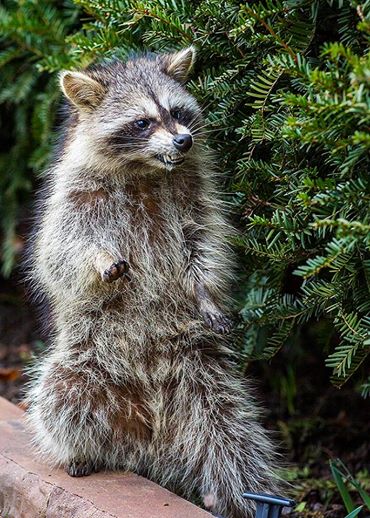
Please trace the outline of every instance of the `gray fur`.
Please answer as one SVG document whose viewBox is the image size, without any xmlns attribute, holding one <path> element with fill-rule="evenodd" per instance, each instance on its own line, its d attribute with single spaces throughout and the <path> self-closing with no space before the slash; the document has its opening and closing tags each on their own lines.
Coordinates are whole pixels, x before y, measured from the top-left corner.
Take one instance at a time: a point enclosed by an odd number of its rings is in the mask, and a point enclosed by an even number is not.
<svg viewBox="0 0 370 518">
<path fill-rule="evenodd" d="M 258 422 L 259 413 L 249 386 L 233 369 L 226 335 L 228 320 L 223 316 L 229 305 L 228 295 L 233 272 L 233 258 L 226 239 L 232 232 L 223 215 L 224 209 L 216 191 L 212 160 L 203 147 L 201 111 L 195 101 L 181 85 L 194 58 L 192 48 L 173 55 L 140 57 L 125 64 L 117 62 L 100 66 L 77 75 L 66 73 L 61 78 L 62 86 L 71 103 L 65 138 L 57 159 L 48 172 L 50 192 L 38 217 L 40 223 L 31 260 L 32 284 L 50 300 L 55 328 L 49 352 L 37 367 L 28 395 L 28 417 L 39 451 L 51 464 L 64 466 L 72 476 L 85 475 L 97 468 L 133 470 L 188 498 L 202 498 L 207 507 L 227 518 L 252 517 L 252 504 L 242 501 L 242 491 L 271 492 L 278 488 L 272 469 L 275 457 L 271 443 Z M 175 132 L 192 134 L 195 143 L 186 154 L 177 152 L 171 142 Z M 148 131 L 139 133 L 134 120 L 152 118 Z M 177 107 L 184 111 L 182 122 L 169 115 Z"/>
</svg>

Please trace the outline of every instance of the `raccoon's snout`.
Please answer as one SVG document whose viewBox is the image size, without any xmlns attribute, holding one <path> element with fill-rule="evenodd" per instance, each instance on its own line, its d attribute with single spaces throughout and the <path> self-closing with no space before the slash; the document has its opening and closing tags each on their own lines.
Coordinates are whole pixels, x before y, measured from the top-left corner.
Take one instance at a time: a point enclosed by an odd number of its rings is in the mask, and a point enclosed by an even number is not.
<svg viewBox="0 0 370 518">
<path fill-rule="evenodd" d="M 177 150 L 182 151 L 180 152 L 185 152 L 189 151 L 192 146 L 193 142 L 192 136 L 189 134 L 177 134 L 173 139 L 173 143 Z"/>
</svg>

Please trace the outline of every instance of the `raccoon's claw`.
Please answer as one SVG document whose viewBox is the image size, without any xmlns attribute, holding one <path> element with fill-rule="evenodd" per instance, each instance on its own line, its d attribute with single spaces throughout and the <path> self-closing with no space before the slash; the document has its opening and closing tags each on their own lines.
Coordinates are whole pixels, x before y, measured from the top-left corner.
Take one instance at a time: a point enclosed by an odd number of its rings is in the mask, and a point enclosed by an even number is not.
<svg viewBox="0 0 370 518">
<path fill-rule="evenodd" d="M 129 278 L 128 274 L 129 268 L 129 263 L 125 260 L 121 260 L 115 263 L 114 263 L 107 269 L 102 273 L 102 280 L 109 283 L 113 282 L 123 276 L 125 276 Z"/>
<path fill-rule="evenodd" d="M 220 334 L 225 334 L 231 331 L 232 324 L 231 320 L 221 313 L 216 313 L 206 312 L 204 315 L 205 322 L 211 329 Z"/>
<path fill-rule="evenodd" d="M 86 462 L 72 461 L 66 468 L 66 472 L 72 477 L 81 477 L 90 475 L 92 472 L 96 472 L 99 470 L 98 469 L 93 463 L 84 461 Z"/>
</svg>

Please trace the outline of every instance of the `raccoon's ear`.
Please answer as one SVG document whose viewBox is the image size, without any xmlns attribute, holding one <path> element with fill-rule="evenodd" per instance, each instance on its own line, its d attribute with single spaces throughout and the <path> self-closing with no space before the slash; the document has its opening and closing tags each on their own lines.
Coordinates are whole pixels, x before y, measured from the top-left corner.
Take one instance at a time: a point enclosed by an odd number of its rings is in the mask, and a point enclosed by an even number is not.
<svg viewBox="0 0 370 518">
<path fill-rule="evenodd" d="M 65 71 L 60 76 L 60 83 L 62 91 L 69 100 L 81 110 L 86 111 L 91 111 L 100 104 L 106 92 L 104 86 L 97 81 L 86 74 L 81 72 Z"/>
<path fill-rule="evenodd" d="M 185 82 L 192 67 L 195 60 L 195 48 L 191 46 L 178 52 L 171 54 L 165 54 L 162 58 L 163 71 L 174 79 L 182 83 Z"/>
</svg>

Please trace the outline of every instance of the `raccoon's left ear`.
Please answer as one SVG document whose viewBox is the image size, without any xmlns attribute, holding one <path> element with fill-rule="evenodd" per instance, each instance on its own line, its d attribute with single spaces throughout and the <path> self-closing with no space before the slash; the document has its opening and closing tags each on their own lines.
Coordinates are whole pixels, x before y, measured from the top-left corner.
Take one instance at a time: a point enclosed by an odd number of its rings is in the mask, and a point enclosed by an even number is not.
<svg viewBox="0 0 370 518">
<path fill-rule="evenodd" d="M 161 56 L 161 60 L 162 70 L 168 75 L 179 82 L 184 83 L 186 80 L 195 60 L 195 48 L 191 46 L 180 51 L 172 54 L 166 54 Z"/>
<path fill-rule="evenodd" d="M 103 98 L 106 92 L 104 86 L 84 72 L 70 71 L 66 71 L 61 73 L 60 78 L 60 83 L 62 91 L 69 100 L 82 111 L 91 111 L 99 105 Z"/>
</svg>

